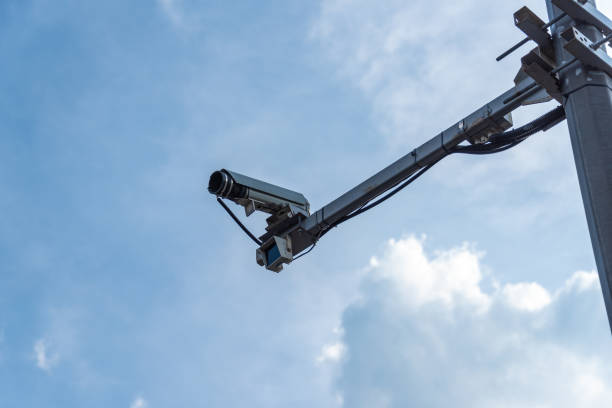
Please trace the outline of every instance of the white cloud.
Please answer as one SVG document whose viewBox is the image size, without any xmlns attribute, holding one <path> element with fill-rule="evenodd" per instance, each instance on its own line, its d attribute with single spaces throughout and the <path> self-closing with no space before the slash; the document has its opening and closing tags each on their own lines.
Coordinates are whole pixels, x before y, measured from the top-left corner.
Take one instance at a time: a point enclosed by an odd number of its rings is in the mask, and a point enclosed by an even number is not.
<svg viewBox="0 0 612 408">
<path fill-rule="evenodd" d="M 480 259 L 481 255 L 468 245 L 428 255 L 423 248 L 423 240 L 409 237 L 399 240 L 390 240 L 381 256 L 376 257 L 362 283 L 360 300 L 347 306 L 343 314 L 343 352 L 351 357 L 342 359 L 335 391 L 342 395 L 346 406 L 382 406 L 393 407 L 414 406 L 499 407 L 608 407 L 612 397 L 612 369 L 608 363 L 612 357 L 609 330 L 595 272 L 576 272 L 558 290 L 550 291 L 536 282 L 499 284 L 492 274 L 484 274 Z"/>
<path fill-rule="evenodd" d="M 37 366 L 41 369 L 45 371 L 50 371 L 51 368 L 56 365 L 59 360 L 59 356 L 57 353 L 49 354 L 49 347 L 48 342 L 44 339 L 38 339 L 35 343 L 33 348 Z"/>
<path fill-rule="evenodd" d="M 170 21 L 177 26 L 181 26 L 185 23 L 184 19 L 184 15 L 182 11 L 181 4 L 181 0 L 158 0 L 158 3 Z"/>
<path fill-rule="evenodd" d="M 345 351 L 345 345 L 339 341 L 334 343 L 323 346 L 320 354 L 316 360 L 318 363 L 331 362 L 339 362 L 344 355 Z"/>
<path fill-rule="evenodd" d="M 531 312 L 538 311 L 547 306 L 551 303 L 551 296 L 547 290 L 535 282 L 528 283 L 506 284 L 503 289 L 502 292 L 506 302 L 512 307 L 518 310 L 530 311 Z"/>
<path fill-rule="evenodd" d="M 570 278 L 566 280 L 565 285 L 561 290 L 566 291 L 576 290 L 580 292 L 587 290 L 599 288 L 599 279 L 598 275 L 596 271 L 586 272 L 588 271 L 579 271 L 574 273 Z"/>
<path fill-rule="evenodd" d="M 361 89 L 372 102 L 375 116 L 392 143 L 411 142 L 433 136 L 460 119 L 457 115 L 468 115 L 470 108 L 477 108 L 487 102 L 487 98 L 496 96 L 494 89 L 502 91 L 511 87 L 518 66 L 509 68 L 495 64 L 494 57 L 517 37 L 512 21 L 513 5 L 502 2 L 492 11 L 489 2 L 481 0 L 465 2 L 439 0 L 433 8 L 430 2 L 391 0 L 383 4 L 364 0 L 324 0 L 322 4 L 320 14 L 311 31 L 311 38 L 320 43 L 331 60 L 338 65 L 340 74 Z"/>
<path fill-rule="evenodd" d="M 97 371 L 94 361 L 96 356 L 87 351 L 88 342 L 83 337 L 87 332 L 87 318 L 88 314 L 83 308 L 75 306 L 71 307 L 47 307 L 44 311 L 44 318 L 43 336 L 35 341 L 33 348 L 33 359 L 38 367 L 43 370 L 49 372 L 61 363 L 63 375 L 70 375 L 74 380 L 72 385 L 84 388 L 89 388 L 103 384 L 110 380 Z"/>
<path fill-rule="evenodd" d="M 488 308 L 490 301 L 489 297 L 480 290 L 479 283 L 483 277 L 479 264 L 480 254 L 474 251 L 467 245 L 448 251 L 440 252 L 435 260 L 429 261 L 423 249 L 423 241 L 413 238 L 397 240 L 392 239 L 387 242 L 387 249 L 381 260 L 375 257 L 371 259 L 370 263 L 376 279 L 387 279 L 395 282 L 394 290 L 401 294 L 402 301 L 416 307 L 435 301 L 440 301 L 450 306 L 458 301 L 467 301 L 480 310 Z M 449 275 L 448 270 L 452 270 L 456 272 Z"/>
<path fill-rule="evenodd" d="M 396 148 L 411 149 L 438 134 L 513 86 L 513 80 L 520 67 L 519 57 L 525 54 L 529 48 L 524 47 L 499 64 L 494 58 L 522 37 L 512 22 L 512 14 L 525 3 L 498 2 L 493 9 L 486 0 L 457 1 L 441 0 L 433 8 L 431 2 L 393 0 L 382 3 L 363 0 L 324 0 L 310 33 L 311 39 L 319 45 L 341 79 L 360 90 L 371 104 L 372 117 L 393 152 Z M 454 157 L 445 161 L 448 171 L 438 180 L 455 188 L 480 176 L 480 182 L 473 189 L 473 198 L 489 197 L 518 179 L 523 181 L 521 188 L 558 196 L 572 190 L 575 185 L 575 169 L 570 165 L 571 155 L 564 124 L 538 135 L 520 147 L 496 156 L 494 160 Z M 504 223 L 506 219 L 518 218 L 520 224 L 550 216 L 558 211 L 566 211 L 563 200 L 553 200 L 537 205 L 525 204 L 524 208 L 502 208 L 505 203 L 484 207 L 485 215 L 496 223 Z M 552 103 L 513 111 L 515 125 L 521 125 L 554 107 Z M 545 2 L 538 0 L 527 0 L 525 4 L 546 20 Z M 510 211 L 520 213 L 522 217 L 504 216 Z M 497 174 L 496 178 L 481 177 L 488 174 Z"/>
<path fill-rule="evenodd" d="M 147 401 L 143 398 L 139 396 L 131 403 L 130 408 L 146 408 L 148 405 Z"/>
</svg>

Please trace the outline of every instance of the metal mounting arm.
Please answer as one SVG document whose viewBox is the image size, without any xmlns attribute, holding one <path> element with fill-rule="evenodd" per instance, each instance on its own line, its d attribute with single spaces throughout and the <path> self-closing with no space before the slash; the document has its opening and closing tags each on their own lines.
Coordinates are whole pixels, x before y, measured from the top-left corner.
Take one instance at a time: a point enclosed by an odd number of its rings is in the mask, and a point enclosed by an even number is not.
<svg viewBox="0 0 612 408">
<path fill-rule="evenodd" d="M 498 57 L 499 61 L 532 39 L 538 46 L 521 58 L 521 68 L 515 79 L 515 86 L 312 214 L 304 195 L 226 170 L 217 171 L 211 175 L 208 188 L 241 227 L 259 246 L 256 252 L 257 263 L 279 273 L 284 265 L 308 253 L 322 236 L 332 228 L 382 203 L 413 181 L 441 159 L 452 153 L 486 154 L 499 152 L 515 146 L 536 132 L 548 129 L 567 118 L 585 210 L 609 321 L 612 329 L 612 192 L 610 181 L 612 177 L 612 60 L 600 46 L 612 40 L 612 21 L 595 7 L 595 0 L 546 0 L 550 21 L 546 23 L 525 6 L 514 14 L 514 23 L 527 37 Z M 247 215 L 257 210 L 270 213 L 266 233 L 257 240 L 221 201 L 221 196 L 245 207 Z M 511 112 L 522 105 L 546 102 L 554 98 L 563 105 L 519 128 L 504 132 L 512 126 Z M 468 140 L 473 146 L 459 145 Z"/>
<path fill-rule="evenodd" d="M 407 154 L 379 172 L 315 212 L 306 219 L 299 220 L 282 230 L 272 229 L 260 237 L 266 248 L 275 236 L 287 237 L 294 255 L 298 254 L 316 242 L 319 236 L 336 222 L 405 180 L 419 170 L 449 154 L 455 146 L 467 140 L 473 143 L 481 143 L 486 141 L 489 135 L 506 130 L 512 126 L 511 112 L 520 106 L 522 102 L 540 90 L 532 79 L 527 79 L 509 90 Z"/>
</svg>

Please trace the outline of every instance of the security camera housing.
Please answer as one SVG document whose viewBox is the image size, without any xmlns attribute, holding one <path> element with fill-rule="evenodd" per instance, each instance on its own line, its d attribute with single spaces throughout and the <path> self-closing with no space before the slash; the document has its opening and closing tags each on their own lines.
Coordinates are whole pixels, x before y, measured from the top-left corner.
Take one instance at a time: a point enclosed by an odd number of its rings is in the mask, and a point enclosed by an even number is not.
<svg viewBox="0 0 612 408">
<path fill-rule="evenodd" d="M 213 172 L 210 177 L 208 187 L 209 192 L 223 198 L 227 198 L 244 207 L 246 212 L 247 216 L 257 210 L 272 214 L 276 214 L 284 208 L 289 207 L 303 213 L 308 217 L 310 208 L 308 200 L 300 193 L 290 190 L 228 170 L 223 169 L 218 171 Z"/>
</svg>

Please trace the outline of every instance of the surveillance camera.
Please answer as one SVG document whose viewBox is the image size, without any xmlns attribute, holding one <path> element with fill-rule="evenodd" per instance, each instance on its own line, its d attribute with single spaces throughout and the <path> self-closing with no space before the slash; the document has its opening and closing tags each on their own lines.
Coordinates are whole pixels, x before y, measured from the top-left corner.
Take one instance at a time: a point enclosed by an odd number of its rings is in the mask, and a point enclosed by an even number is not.
<svg viewBox="0 0 612 408">
<path fill-rule="evenodd" d="M 283 264 L 289 264 L 293 259 L 293 255 L 291 245 L 291 239 L 288 235 L 284 238 L 276 236 L 273 236 L 261 245 L 261 247 L 256 250 L 256 261 L 261 266 L 265 266 L 267 269 L 279 273 L 283 268 Z"/>
<path fill-rule="evenodd" d="M 287 207 L 294 211 L 300 212 L 307 216 L 310 215 L 309 210 L 309 202 L 302 194 L 274 185 L 234 172 L 224 169 L 211 173 L 208 186 L 208 191 L 216 196 L 229 199 L 240 205 L 244 206 L 247 216 L 257 210 L 265 212 L 274 215 Z"/>
</svg>

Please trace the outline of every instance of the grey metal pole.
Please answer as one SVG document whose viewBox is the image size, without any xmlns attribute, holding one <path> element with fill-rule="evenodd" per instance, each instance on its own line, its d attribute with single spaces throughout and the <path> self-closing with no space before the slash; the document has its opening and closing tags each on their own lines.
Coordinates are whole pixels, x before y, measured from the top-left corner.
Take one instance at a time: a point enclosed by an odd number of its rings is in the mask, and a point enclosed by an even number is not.
<svg viewBox="0 0 612 408">
<path fill-rule="evenodd" d="M 591 69 L 578 61 L 560 73 L 560 81 L 566 115 L 580 187 L 597 267 L 609 322 L 612 330 L 612 80 L 606 73 Z M 563 47 L 564 40 L 559 36 L 570 26 L 571 20 L 567 16 L 551 27 L 558 66 L 574 58 Z M 577 28 L 594 42 L 602 39 L 602 34 L 592 25 L 578 23 Z M 553 19 L 562 13 L 550 0 L 546 0 L 549 19 Z M 595 6 L 595 0 L 580 1 Z"/>
</svg>

